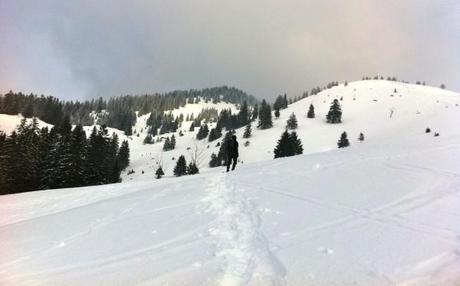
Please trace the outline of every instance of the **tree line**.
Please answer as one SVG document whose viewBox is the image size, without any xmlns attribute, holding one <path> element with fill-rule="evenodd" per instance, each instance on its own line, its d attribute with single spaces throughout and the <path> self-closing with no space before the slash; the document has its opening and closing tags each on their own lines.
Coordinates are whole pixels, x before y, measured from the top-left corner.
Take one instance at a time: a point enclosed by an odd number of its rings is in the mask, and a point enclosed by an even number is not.
<svg viewBox="0 0 460 286">
<path fill-rule="evenodd" d="M 26 95 L 20 92 L 16 93 L 11 91 L 6 94 L 0 96 L 0 113 L 14 115 L 22 113 L 24 117 L 29 118 L 36 117 L 49 124 L 56 125 L 63 120 L 64 116 L 69 116 L 71 124 L 92 125 L 96 122 L 100 125 L 104 125 L 125 131 L 128 136 L 132 134 L 132 127 L 136 121 L 136 110 L 141 115 L 156 111 L 159 113 L 181 107 L 188 103 L 196 103 L 201 101 L 217 103 L 223 101 L 236 104 L 241 104 L 245 101 L 252 105 L 257 102 L 256 98 L 238 89 L 232 87 L 223 86 L 196 90 L 176 91 L 162 93 L 139 95 L 128 95 L 113 97 L 107 100 L 101 98 L 84 101 L 64 101 L 52 96 L 36 95 L 32 94 Z"/>
<path fill-rule="evenodd" d="M 0 132 L 0 194 L 8 194 L 38 190 L 59 188 L 76 187 L 120 182 L 120 172 L 129 165 L 129 146 L 127 141 L 123 141 L 120 147 L 118 137 L 115 133 L 110 136 L 105 125 L 98 128 L 94 127 L 88 139 L 81 123 L 72 128 L 69 116 L 65 116 L 61 123 L 50 129 L 46 127 L 39 129 L 36 117 L 28 123 L 26 119 L 22 120 L 18 128 L 9 135 Z"/>
</svg>

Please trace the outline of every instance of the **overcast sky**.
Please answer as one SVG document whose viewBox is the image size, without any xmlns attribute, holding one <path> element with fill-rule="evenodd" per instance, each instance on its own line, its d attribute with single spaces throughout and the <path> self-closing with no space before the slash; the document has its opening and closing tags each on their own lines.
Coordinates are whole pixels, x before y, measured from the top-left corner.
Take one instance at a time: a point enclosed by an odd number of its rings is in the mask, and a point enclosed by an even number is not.
<svg viewBox="0 0 460 286">
<path fill-rule="evenodd" d="M 215 0 L 174 0 L 154 1 L 76 0 L 72 1 L 54 0 L 0 0 L 0 94 L 10 90 L 49 94 L 64 99 L 83 99 L 101 96 L 106 97 L 123 94 L 135 94 L 226 85 L 236 86 L 257 97 L 271 99 L 284 92 L 293 97 L 317 85 L 324 85 L 330 81 L 358 80 L 364 75 L 393 75 L 408 81 L 420 80 L 436 86 L 445 83 L 448 89 L 460 91 L 460 1 L 410 0 L 262 0 L 258 1 L 246 0 L 219 1 Z"/>
</svg>

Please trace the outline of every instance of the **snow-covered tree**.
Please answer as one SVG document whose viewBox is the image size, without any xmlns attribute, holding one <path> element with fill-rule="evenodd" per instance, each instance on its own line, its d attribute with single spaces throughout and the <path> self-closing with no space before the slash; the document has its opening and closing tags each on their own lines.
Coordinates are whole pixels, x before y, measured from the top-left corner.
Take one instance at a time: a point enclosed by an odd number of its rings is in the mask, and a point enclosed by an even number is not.
<svg viewBox="0 0 460 286">
<path fill-rule="evenodd" d="M 326 117 L 328 123 L 341 123 L 342 113 L 341 107 L 338 100 L 336 99 L 334 99 L 332 103 L 329 111 Z"/>
<path fill-rule="evenodd" d="M 264 99 L 261 104 L 261 105 L 259 109 L 259 119 L 258 128 L 263 129 L 267 129 L 273 127 L 272 118 L 270 105 L 266 103 L 265 99 Z"/>
<path fill-rule="evenodd" d="M 252 129 L 251 122 L 250 122 L 246 125 L 245 130 L 243 134 L 243 138 L 250 138 L 252 133 Z"/>
<path fill-rule="evenodd" d="M 287 121 L 287 129 L 291 129 L 292 130 L 297 129 L 298 125 L 296 117 L 294 113 L 292 113 Z"/>
</svg>

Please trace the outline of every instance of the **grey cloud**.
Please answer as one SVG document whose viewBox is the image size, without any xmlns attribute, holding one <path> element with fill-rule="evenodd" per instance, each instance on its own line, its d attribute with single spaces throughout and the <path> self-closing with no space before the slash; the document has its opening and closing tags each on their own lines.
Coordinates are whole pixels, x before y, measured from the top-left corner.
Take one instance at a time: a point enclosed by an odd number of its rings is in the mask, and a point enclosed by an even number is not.
<svg viewBox="0 0 460 286">
<path fill-rule="evenodd" d="M 257 0 L 213 1 L 209 0 L 189 1 L 89 1 L 46 1 L 0 0 L 0 93 L 10 89 L 52 94 L 67 99 L 119 95 L 204 87 L 226 84 L 239 87 L 258 97 L 272 98 L 284 91 L 293 96 L 298 95 L 304 90 L 335 80 L 341 81 L 359 79 L 365 74 L 395 75 L 409 81 L 424 80 L 433 85 L 444 83 L 451 89 L 460 90 L 460 5 L 455 1 L 408 0 L 370 1 L 351 0 L 347 1 Z"/>
</svg>

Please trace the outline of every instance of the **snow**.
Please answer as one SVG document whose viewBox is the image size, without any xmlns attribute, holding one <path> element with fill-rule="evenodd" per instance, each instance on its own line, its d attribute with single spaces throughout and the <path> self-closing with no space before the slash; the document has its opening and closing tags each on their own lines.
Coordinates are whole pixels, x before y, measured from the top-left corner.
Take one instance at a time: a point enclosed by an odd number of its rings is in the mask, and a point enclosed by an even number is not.
<svg viewBox="0 0 460 286">
<path fill-rule="evenodd" d="M 123 175 L 124 183 L 109 185 L 33 192 L 0 197 L 0 285 L 378 285 L 458 285 L 460 278 L 460 148 L 460 111 L 460 96 L 456 93 L 430 87 L 383 81 L 360 81 L 338 86 L 293 104 L 283 111 L 271 130 L 257 130 L 254 123 L 250 147 L 243 147 L 242 130 L 237 130 L 240 140 L 240 155 L 245 164 L 239 164 L 234 172 L 224 173 L 223 168 L 205 169 L 210 153 L 217 150 L 212 143 L 197 142 L 189 131 L 177 139 L 177 150 L 160 153 L 162 144 L 142 145 L 143 136 L 130 138 L 133 175 Z M 298 133 L 304 145 L 305 155 L 273 160 L 273 149 L 291 112 L 295 112 L 299 123 Z M 188 153 L 185 148 L 196 144 L 204 149 L 205 159 L 198 175 L 173 178 L 171 174 L 174 163 L 170 157 Z M 342 96 L 343 124 L 331 125 L 325 123 L 324 118 L 331 101 Z M 155 181 L 152 169 L 160 155 L 167 166 L 167 176 Z M 342 131 L 347 131 L 352 145 L 348 148 L 337 149 L 336 143 Z M 305 116 L 310 102 L 315 105 L 316 119 L 309 119 Z M 366 136 L 365 142 L 356 142 L 360 131 Z M 425 127 L 431 127 L 432 133 L 425 134 Z M 394 115 L 389 119 L 390 108 L 394 108 Z M 395 87 L 399 92 L 390 97 Z"/>
<path fill-rule="evenodd" d="M 0 131 L 1 131 L 8 135 L 16 129 L 21 122 L 21 121 L 24 117 L 21 114 L 15 115 L 0 114 Z M 48 126 L 50 128 L 53 126 L 44 122 L 39 119 L 37 119 L 38 124 L 40 127 L 44 127 Z M 30 117 L 28 120 L 27 118 L 27 123 L 29 123 L 33 120 Z"/>
</svg>

